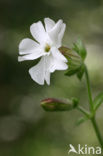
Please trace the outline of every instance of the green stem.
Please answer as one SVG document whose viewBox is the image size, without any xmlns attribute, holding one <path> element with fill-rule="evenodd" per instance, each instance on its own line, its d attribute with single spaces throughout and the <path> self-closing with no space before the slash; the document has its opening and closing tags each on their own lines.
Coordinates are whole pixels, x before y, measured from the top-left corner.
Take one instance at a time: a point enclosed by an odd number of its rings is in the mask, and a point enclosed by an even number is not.
<svg viewBox="0 0 103 156">
<path fill-rule="evenodd" d="M 90 109 L 93 114 L 93 104 L 91 91 L 90 82 L 87 68 L 85 65 L 85 73 L 87 85 L 88 93 L 89 100 L 90 108 Z"/>
<path fill-rule="evenodd" d="M 94 129 L 99 142 L 101 146 L 102 148 L 103 146 L 103 144 L 99 129 L 98 128 L 95 118 L 95 113 L 93 107 L 93 103 L 91 91 L 90 82 L 87 68 L 86 67 L 85 65 L 85 73 L 87 85 L 88 93 L 90 107 L 91 117 L 91 119 L 90 119 L 92 123 Z"/>
<path fill-rule="evenodd" d="M 95 117 L 94 117 L 91 119 L 92 123 L 92 124 L 94 128 L 96 135 L 101 146 L 103 149 L 103 144 L 99 130 L 96 123 Z"/>
</svg>

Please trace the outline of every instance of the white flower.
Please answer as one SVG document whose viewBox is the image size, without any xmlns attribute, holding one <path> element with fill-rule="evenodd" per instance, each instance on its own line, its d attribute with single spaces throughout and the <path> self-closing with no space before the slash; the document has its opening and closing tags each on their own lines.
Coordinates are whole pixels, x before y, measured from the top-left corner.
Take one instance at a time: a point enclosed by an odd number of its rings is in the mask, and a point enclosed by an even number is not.
<svg viewBox="0 0 103 156">
<path fill-rule="evenodd" d="M 40 62 L 29 70 L 29 74 L 30 74 L 32 79 L 41 85 L 45 84 L 44 83 L 45 80 L 49 86 L 50 82 L 50 73 L 54 72 L 56 70 L 65 70 L 68 68 L 67 63 L 66 65 L 67 60 L 60 52 L 58 49 L 61 45 L 62 44 L 62 40 L 66 26 L 63 22 L 64 21 L 60 20 L 56 23 L 52 20 L 49 18 L 45 18 L 44 21 L 45 25 L 45 29 L 41 21 L 38 22 L 31 25 L 30 27 L 30 31 L 32 35 L 37 42 L 34 41 L 28 38 L 23 39 L 20 44 L 19 47 L 19 54 L 21 55 L 23 55 L 18 57 L 18 61 L 30 60 L 34 60 L 40 57 L 42 57 L 41 58 Z"/>
</svg>

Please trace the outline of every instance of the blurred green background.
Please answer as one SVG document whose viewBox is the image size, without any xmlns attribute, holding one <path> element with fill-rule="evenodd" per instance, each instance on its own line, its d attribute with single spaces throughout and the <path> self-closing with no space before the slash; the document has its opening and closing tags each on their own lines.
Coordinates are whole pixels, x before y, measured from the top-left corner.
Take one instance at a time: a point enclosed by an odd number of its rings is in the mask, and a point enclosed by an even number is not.
<svg viewBox="0 0 103 156">
<path fill-rule="evenodd" d="M 99 144 L 94 131 L 90 122 L 88 121 L 79 126 L 76 126 L 77 119 L 83 115 L 77 111 L 52 113 L 46 112 L 40 107 L 40 100 L 49 97 L 61 97 L 70 98 L 75 96 L 80 98 L 80 104 L 86 108 L 88 108 L 87 92 L 84 77 L 81 83 L 75 76 L 69 77 L 64 76 L 64 72 L 56 72 L 51 75 L 51 85 L 40 86 L 31 79 L 28 73 L 28 69 L 35 64 L 35 61 L 27 61 L 20 63 L 17 61 L 18 53 L 18 45 L 22 39 L 28 37 L 32 38 L 29 29 L 31 24 L 39 20 L 43 20 L 45 17 L 49 17 L 56 21 L 62 18 L 67 25 L 67 27 L 63 42 L 66 46 L 72 47 L 73 42 L 75 42 L 79 36 L 84 42 L 88 51 L 88 55 L 86 61 L 89 71 L 92 87 L 93 97 L 103 90 L 103 17 L 103 0 L 33 0 L 0 0 L 0 156 L 58 156 L 67 156 L 70 143 L 77 147 L 78 144 L 92 146 L 98 146 Z M 97 119 L 101 134 L 103 131 L 103 106 L 97 111 Z"/>
</svg>

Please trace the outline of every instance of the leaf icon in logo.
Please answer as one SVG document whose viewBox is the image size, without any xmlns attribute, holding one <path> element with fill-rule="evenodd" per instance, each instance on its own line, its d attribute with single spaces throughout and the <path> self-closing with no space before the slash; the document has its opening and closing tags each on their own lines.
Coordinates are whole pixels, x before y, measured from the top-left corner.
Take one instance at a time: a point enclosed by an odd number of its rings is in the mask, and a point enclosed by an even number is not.
<svg viewBox="0 0 103 156">
<path fill-rule="evenodd" d="M 72 144 L 68 145 L 70 146 L 70 151 L 69 149 L 68 154 L 71 152 L 77 153 L 77 152 L 73 146 Z"/>
</svg>

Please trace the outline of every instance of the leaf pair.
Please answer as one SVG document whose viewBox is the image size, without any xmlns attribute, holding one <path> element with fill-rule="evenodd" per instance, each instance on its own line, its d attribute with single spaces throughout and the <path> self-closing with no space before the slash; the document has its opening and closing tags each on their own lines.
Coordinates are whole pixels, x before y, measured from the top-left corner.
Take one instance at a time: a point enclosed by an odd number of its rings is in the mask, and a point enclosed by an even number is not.
<svg viewBox="0 0 103 156">
<path fill-rule="evenodd" d="M 94 110 L 95 111 L 100 107 L 103 102 L 103 90 L 102 92 L 98 94 L 95 98 L 93 102 Z M 82 117 L 78 119 L 76 125 L 79 125 L 83 123 L 89 119 L 85 117 Z"/>
</svg>

